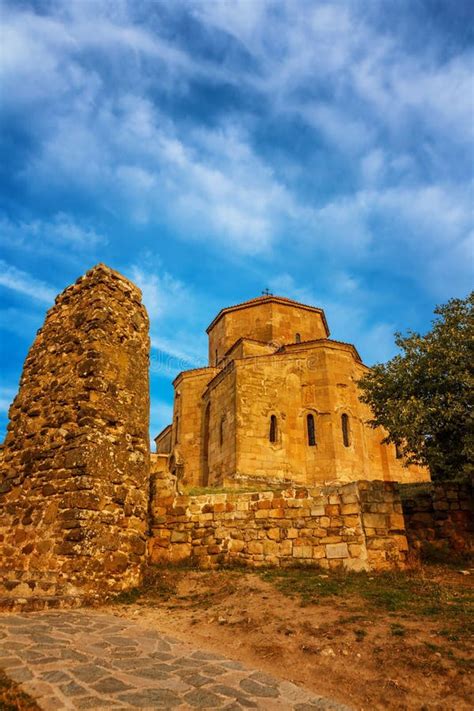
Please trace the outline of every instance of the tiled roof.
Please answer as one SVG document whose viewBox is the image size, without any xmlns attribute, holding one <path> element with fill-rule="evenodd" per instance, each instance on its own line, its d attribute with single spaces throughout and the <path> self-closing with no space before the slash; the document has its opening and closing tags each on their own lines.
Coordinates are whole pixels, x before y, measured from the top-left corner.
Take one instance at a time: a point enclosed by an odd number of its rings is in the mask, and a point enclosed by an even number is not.
<svg viewBox="0 0 474 711">
<path fill-rule="evenodd" d="M 173 425 L 169 424 L 158 434 L 153 438 L 155 442 L 167 433 L 172 427 L 172 426 Z"/>
<path fill-rule="evenodd" d="M 213 366 L 201 366 L 203 367 L 181 371 L 175 378 L 172 383 L 173 385 L 177 381 L 179 377 L 183 375 L 187 375 L 190 373 L 196 373 L 200 371 L 210 370 L 214 370 L 217 369 Z"/>
<path fill-rule="evenodd" d="M 298 343 L 283 344 L 277 352 L 278 353 L 286 352 L 285 351 L 290 348 L 295 349 L 299 346 L 309 345 L 319 343 L 326 343 L 346 346 L 351 348 L 355 353 L 358 360 L 362 363 L 362 360 L 356 348 L 353 344 L 347 342 L 343 342 L 338 340 L 326 338 L 319 338 L 306 341 L 302 341 Z"/>
<path fill-rule="evenodd" d="M 264 295 L 240 303 L 232 306 L 221 309 L 221 310 L 213 320 L 206 330 L 207 334 L 220 319 L 224 315 L 233 311 L 259 305 L 263 303 L 267 303 L 272 302 L 285 304 L 290 306 L 294 306 L 319 313 L 321 316 L 328 336 L 330 334 L 329 329 L 323 309 L 310 305 L 306 304 L 284 297 L 272 295 Z"/>
</svg>

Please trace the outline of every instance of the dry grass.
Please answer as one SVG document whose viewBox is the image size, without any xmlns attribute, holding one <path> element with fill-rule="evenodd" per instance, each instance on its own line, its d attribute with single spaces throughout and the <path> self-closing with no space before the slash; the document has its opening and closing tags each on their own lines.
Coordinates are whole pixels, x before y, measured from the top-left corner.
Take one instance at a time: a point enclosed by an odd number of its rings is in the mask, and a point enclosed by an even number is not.
<svg viewBox="0 0 474 711">
<path fill-rule="evenodd" d="M 40 711 L 40 708 L 33 699 L 22 691 L 18 685 L 7 677 L 4 672 L 0 668 L 0 711 Z"/>
</svg>

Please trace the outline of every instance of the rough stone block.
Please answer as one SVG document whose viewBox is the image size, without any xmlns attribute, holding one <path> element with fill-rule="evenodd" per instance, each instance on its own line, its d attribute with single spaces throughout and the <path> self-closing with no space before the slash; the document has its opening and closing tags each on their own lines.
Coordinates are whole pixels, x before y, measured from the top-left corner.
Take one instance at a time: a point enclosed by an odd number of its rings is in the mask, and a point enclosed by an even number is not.
<svg viewBox="0 0 474 711">
<path fill-rule="evenodd" d="M 309 545 L 293 545 L 293 549 L 292 553 L 293 557 L 305 559 L 311 558 L 313 553 L 313 547 Z"/>
<path fill-rule="evenodd" d="M 341 507 L 341 513 L 342 515 L 353 514 L 359 514 L 360 512 L 360 508 L 358 504 L 356 503 L 344 503 Z"/>
<path fill-rule="evenodd" d="M 330 543 L 326 545 L 326 556 L 328 559 L 341 558 L 345 558 L 349 557 L 348 547 L 346 543 Z"/>
<path fill-rule="evenodd" d="M 401 530 L 405 530 L 405 524 L 404 515 L 400 514 L 393 513 L 389 515 L 390 527 L 392 529 Z"/>
<path fill-rule="evenodd" d="M 364 513 L 363 516 L 363 522 L 366 527 L 377 528 L 385 529 L 387 525 L 387 517 L 383 514 Z"/>
</svg>

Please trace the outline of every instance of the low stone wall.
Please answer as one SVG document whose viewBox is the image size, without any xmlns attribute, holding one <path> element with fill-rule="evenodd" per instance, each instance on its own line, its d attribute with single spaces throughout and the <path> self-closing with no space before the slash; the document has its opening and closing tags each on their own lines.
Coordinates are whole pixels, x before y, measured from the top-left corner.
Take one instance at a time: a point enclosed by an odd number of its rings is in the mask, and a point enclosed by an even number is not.
<svg viewBox="0 0 474 711">
<path fill-rule="evenodd" d="M 408 549 L 400 500 L 397 485 L 391 482 L 365 481 L 311 488 L 289 488 L 284 490 L 242 493 L 220 493 L 195 496 L 176 496 L 171 483 L 163 472 L 155 473 L 154 494 L 151 509 L 152 520 L 149 544 L 149 560 L 153 563 L 177 562 L 190 559 L 202 567 L 215 567 L 222 564 L 237 563 L 254 566 L 271 565 L 282 566 L 298 562 L 313 563 L 325 568 L 344 568 L 352 570 L 384 569 L 404 565 Z"/>
<path fill-rule="evenodd" d="M 472 487 L 468 484 L 450 483 L 434 483 L 430 484 L 401 486 L 402 503 L 408 540 L 411 550 L 418 551 L 427 544 L 461 553 L 474 551 L 474 536 L 473 495 Z"/>
</svg>

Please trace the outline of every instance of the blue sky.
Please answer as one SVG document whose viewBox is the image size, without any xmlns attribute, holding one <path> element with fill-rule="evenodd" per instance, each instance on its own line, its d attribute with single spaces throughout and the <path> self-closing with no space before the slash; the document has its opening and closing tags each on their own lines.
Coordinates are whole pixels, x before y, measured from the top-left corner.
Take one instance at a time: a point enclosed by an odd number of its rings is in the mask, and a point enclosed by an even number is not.
<svg viewBox="0 0 474 711">
<path fill-rule="evenodd" d="M 179 370 L 206 364 L 206 327 L 220 308 L 261 294 L 262 288 L 325 308 L 333 338 L 354 342 L 368 365 L 394 355 L 393 331 L 428 328 L 434 305 L 454 296 L 465 296 L 472 284 L 473 250 L 473 9 L 468 0 L 359 0 L 355 1 L 257 0 L 11 0 L 2 3 L 0 65 L 1 112 L 0 311 L 0 432 L 5 429 L 7 408 L 14 396 L 26 353 L 56 294 L 100 260 L 119 270 L 141 286 L 152 323 L 152 432 L 156 432 L 170 420 L 173 377 Z"/>
</svg>

